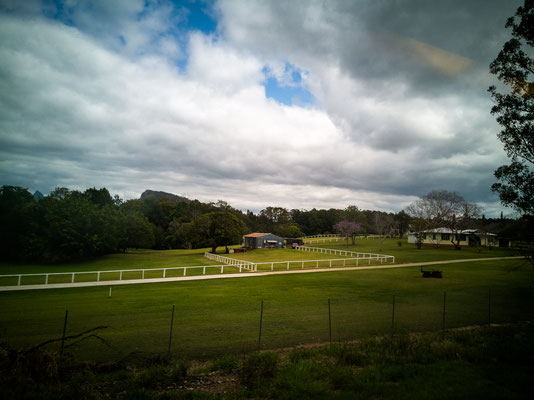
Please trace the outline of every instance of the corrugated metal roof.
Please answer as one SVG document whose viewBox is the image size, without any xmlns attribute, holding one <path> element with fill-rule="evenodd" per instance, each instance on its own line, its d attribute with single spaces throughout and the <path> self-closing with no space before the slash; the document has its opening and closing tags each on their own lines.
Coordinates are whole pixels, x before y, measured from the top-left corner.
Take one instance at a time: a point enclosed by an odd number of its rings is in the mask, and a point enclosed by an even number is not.
<svg viewBox="0 0 534 400">
<path fill-rule="evenodd" d="M 268 235 L 270 235 L 270 233 L 252 233 L 250 234 L 244 235 L 244 237 L 251 237 L 253 238 L 260 237 Z"/>
</svg>

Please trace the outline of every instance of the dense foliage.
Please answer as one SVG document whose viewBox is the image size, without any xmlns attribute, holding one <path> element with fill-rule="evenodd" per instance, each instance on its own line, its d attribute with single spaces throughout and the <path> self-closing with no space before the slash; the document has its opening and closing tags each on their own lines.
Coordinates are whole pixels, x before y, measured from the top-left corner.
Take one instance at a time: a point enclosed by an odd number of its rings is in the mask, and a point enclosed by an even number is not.
<svg viewBox="0 0 534 400">
<path fill-rule="evenodd" d="M 377 233 L 376 215 L 387 216 L 393 220 L 394 215 L 376 211 L 360 210 L 355 206 L 349 206 L 345 209 L 311 210 L 289 210 L 279 207 L 268 207 L 256 214 L 250 211 L 243 212 L 232 207 L 224 201 L 213 203 L 204 203 L 162 193 L 123 202 L 117 195 L 113 197 L 106 188 L 99 189 L 91 188 L 83 192 L 60 187 L 45 197 L 33 196 L 24 188 L 13 186 L 2 186 L 0 190 L 0 246 L 3 260 L 41 262 L 49 263 L 85 259 L 132 248 L 152 248 L 157 249 L 190 248 L 226 246 L 240 243 L 242 234 L 250 232 L 270 232 L 286 237 L 293 237 L 336 232 L 335 225 L 342 221 L 355 224 L 361 227 L 360 233 Z M 407 227 L 400 213 L 397 225 L 403 232 Z"/>
<path fill-rule="evenodd" d="M 50 263 L 91 258 L 132 248 L 173 249 L 211 247 L 213 251 L 219 246 L 226 246 L 240 243 L 242 235 L 251 232 L 269 232 L 285 237 L 292 238 L 318 234 L 342 232 L 339 224 L 355 227 L 348 236 L 365 234 L 402 235 L 409 227 L 413 230 L 417 221 L 403 211 L 396 214 L 360 209 L 353 205 L 340 209 L 289 210 L 279 207 L 268 207 L 257 213 L 235 209 L 225 202 L 205 203 L 165 194 L 123 202 L 117 195 L 113 197 L 106 188 L 99 189 L 91 188 L 82 192 L 59 187 L 46 197 L 33 196 L 24 188 L 4 185 L 0 190 L 0 247 L 2 260 Z M 523 230 L 517 228 L 518 222 L 503 220 L 488 220 L 484 218 L 477 223 L 498 234 L 502 229 L 506 237 L 512 238 Z M 505 228 L 510 223 L 516 224 L 514 229 Z"/>
<path fill-rule="evenodd" d="M 534 44 L 534 0 L 525 0 L 524 6 L 518 8 L 516 14 L 507 20 L 506 27 L 512 29 L 512 38 L 506 42 L 497 57 L 490 65 L 490 72 L 496 75 L 501 82 L 508 86 L 509 93 L 499 93 L 494 85 L 488 89 L 495 103 L 491 111 L 495 116 L 502 129 L 498 136 L 511 160 L 511 164 L 501 166 L 495 171 L 495 175 L 499 182 L 493 185 L 492 189 L 498 193 L 503 204 L 514 208 L 524 215 L 534 215 L 534 99 L 534 83 L 532 79 L 534 72 L 534 60 L 531 55 Z"/>
</svg>

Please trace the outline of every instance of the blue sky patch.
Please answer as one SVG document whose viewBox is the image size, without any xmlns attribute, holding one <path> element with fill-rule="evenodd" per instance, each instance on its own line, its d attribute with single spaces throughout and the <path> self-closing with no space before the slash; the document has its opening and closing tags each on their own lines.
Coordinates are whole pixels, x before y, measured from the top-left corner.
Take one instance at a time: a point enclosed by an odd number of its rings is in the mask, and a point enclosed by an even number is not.
<svg viewBox="0 0 534 400">
<path fill-rule="evenodd" d="M 266 97 L 271 98 L 283 104 L 290 106 L 296 105 L 298 106 L 315 105 L 315 97 L 304 87 L 303 80 L 303 75 L 306 72 L 297 68 L 290 63 L 286 63 L 284 69 L 283 75 L 280 80 L 274 75 L 272 70 L 266 67 L 262 70 L 266 77 L 266 78 L 263 84 L 265 88 Z"/>
<path fill-rule="evenodd" d="M 216 31 L 217 23 L 213 13 L 212 1 L 196 1 L 179 1 L 174 4 L 183 7 L 188 10 L 187 23 L 188 28 L 201 31 L 206 34 L 210 34 Z"/>
</svg>

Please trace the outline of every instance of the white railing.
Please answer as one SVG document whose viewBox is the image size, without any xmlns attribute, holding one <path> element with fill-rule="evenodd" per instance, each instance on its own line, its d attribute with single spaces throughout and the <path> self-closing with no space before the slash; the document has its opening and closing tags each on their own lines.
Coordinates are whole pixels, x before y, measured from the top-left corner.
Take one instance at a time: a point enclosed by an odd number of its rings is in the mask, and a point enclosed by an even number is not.
<svg viewBox="0 0 534 400">
<path fill-rule="evenodd" d="M 274 271 L 275 265 L 284 265 L 286 270 L 288 270 L 292 267 L 300 267 L 301 269 L 308 268 L 319 268 L 320 264 L 323 264 L 323 266 L 328 266 L 329 268 L 336 267 L 344 267 L 349 266 L 353 261 L 355 266 L 359 266 L 359 261 L 363 259 L 359 258 L 337 258 L 335 259 L 305 260 L 282 261 L 274 262 L 262 262 L 254 264 L 255 266 L 255 271 L 257 271 L 259 266 L 263 265 L 267 266 L 267 269 Z"/>
<path fill-rule="evenodd" d="M 223 265 L 195 266 L 140 269 L 89 271 L 50 273 L 18 274 L 0 275 L 0 280 L 7 278 L 16 278 L 16 284 L 6 285 L 9 286 L 23 286 L 22 280 L 31 277 L 44 277 L 44 285 L 54 284 L 49 282 L 49 277 L 68 276 L 70 282 L 54 282 L 57 283 L 75 283 L 78 276 L 83 275 L 96 275 L 96 279 L 81 281 L 84 282 L 100 282 L 104 274 L 119 274 L 118 281 L 133 279 L 152 279 L 169 278 L 167 271 L 183 270 L 183 276 L 187 276 L 187 270 L 194 269 L 202 269 L 202 275 L 205 275 L 207 269 L 215 269 L 220 270 L 219 274 L 224 274 L 224 268 L 228 266 L 238 268 L 240 273 L 244 269 L 253 272 L 258 272 L 258 266 L 266 265 L 269 270 L 274 271 L 274 265 L 285 265 L 287 270 L 292 266 L 300 266 L 302 270 L 306 267 L 311 268 L 318 268 L 320 264 L 327 264 L 329 268 L 338 263 L 344 267 L 354 261 L 355 266 L 359 266 L 360 262 L 367 260 L 369 265 L 372 259 L 382 263 L 389 259 L 394 262 L 394 256 L 370 253 L 354 252 L 344 250 L 328 249 L 304 246 L 296 247 L 296 249 L 301 251 L 316 252 L 326 254 L 350 256 L 346 258 L 311 260 L 277 261 L 255 263 L 210 253 L 205 253 L 205 257 L 209 259 L 224 263 Z M 136 278 L 123 278 L 123 273 L 138 273 Z M 151 273 L 161 271 L 161 275 L 149 277 L 145 276 L 147 271 Z M 111 282 L 117 279 L 107 280 Z"/>
<path fill-rule="evenodd" d="M 149 279 L 170 278 L 167 275 L 167 271 L 176 270 L 183 270 L 183 276 L 187 276 L 187 269 L 202 269 L 202 274 L 205 275 L 208 268 L 220 270 L 220 274 L 224 274 L 224 268 L 229 266 L 227 265 L 211 265 L 207 266 L 197 266 L 177 267 L 161 268 L 139 269 L 117 270 L 91 271 L 70 272 L 56 273 L 15 274 L 0 275 L 0 279 L 17 277 L 17 284 L 7 285 L 8 286 L 23 286 L 22 281 L 24 278 L 33 277 L 45 277 L 44 284 L 49 285 L 49 276 L 69 276 L 71 282 L 55 282 L 58 283 L 76 283 L 76 277 L 80 275 L 88 275 L 92 274 L 96 275 L 96 280 L 88 280 L 90 281 L 101 282 L 102 275 L 114 273 L 119 275 L 119 280 L 129 280 L 127 279 L 123 279 L 123 273 L 131 273 L 135 272 L 139 273 L 140 277 L 128 279 Z M 147 272 L 162 271 L 161 276 L 151 277 L 144 277 Z M 235 266 L 239 267 L 239 272 L 241 272 L 241 267 L 236 264 Z"/>
<path fill-rule="evenodd" d="M 335 237 L 339 237 L 341 235 L 337 234 L 320 234 L 318 235 L 311 235 L 302 237 L 299 239 L 316 238 Z"/>
<path fill-rule="evenodd" d="M 219 255 L 213 253 L 205 252 L 204 257 L 214 261 L 223 263 L 227 265 L 236 266 L 240 267 L 240 273 L 242 268 L 247 270 L 254 271 L 254 263 L 229 257 Z"/>
<path fill-rule="evenodd" d="M 344 238 L 336 237 L 328 237 L 330 238 L 316 239 L 314 237 L 313 240 L 303 240 L 303 242 L 314 243 L 334 242 L 346 240 Z M 308 239 L 312 239 L 313 238 L 306 238 Z"/>
<path fill-rule="evenodd" d="M 321 248 L 305 246 L 296 246 L 295 249 L 302 251 L 315 252 L 325 254 L 338 255 L 343 256 L 343 255 L 358 259 L 365 259 L 369 260 L 369 264 L 371 259 L 376 259 L 382 263 L 388 260 L 394 263 L 396 258 L 393 256 L 381 254 L 372 253 L 356 252 L 344 250 L 333 249 Z"/>
</svg>

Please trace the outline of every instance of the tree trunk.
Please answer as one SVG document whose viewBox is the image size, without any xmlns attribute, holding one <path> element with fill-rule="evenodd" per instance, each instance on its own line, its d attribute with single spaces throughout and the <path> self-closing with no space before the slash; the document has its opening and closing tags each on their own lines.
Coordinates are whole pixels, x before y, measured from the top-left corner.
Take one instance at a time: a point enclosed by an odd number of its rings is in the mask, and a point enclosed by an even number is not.
<svg viewBox="0 0 534 400">
<path fill-rule="evenodd" d="M 216 252 L 217 246 L 212 246 L 212 251 L 211 252 L 215 254 Z"/>
</svg>

